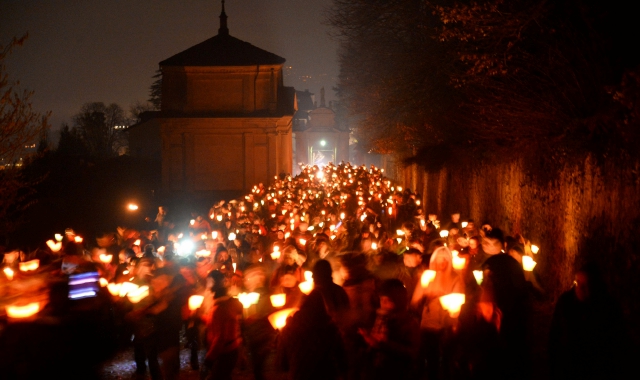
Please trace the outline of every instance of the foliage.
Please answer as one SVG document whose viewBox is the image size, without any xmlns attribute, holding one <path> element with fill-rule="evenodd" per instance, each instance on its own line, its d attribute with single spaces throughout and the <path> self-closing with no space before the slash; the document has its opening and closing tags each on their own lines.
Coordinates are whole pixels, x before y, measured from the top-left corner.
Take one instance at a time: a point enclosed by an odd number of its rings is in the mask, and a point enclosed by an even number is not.
<svg viewBox="0 0 640 380">
<path fill-rule="evenodd" d="M 506 1 L 502 0 L 465 1 L 439 0 L 428 2 L 413 0 L 335 0 L 327 20 L 336 28 L 335 35 L 342 45 L 338 94 L 360 121 L 356 129 L 360 140 L 385 153 L 416 152 L 411 162 L 417 162 L 433 171 L 453 160 L 500 160 L 538 155 L 553 162 L 573 160 L 579 161 L 590 153 L 602 159 L 614 155 L 634 155 L 639 141 L 636 132 L 639 120 L 634 115 L 633 105 L 639 90 L 634 70 L 638 63 L 625 42 L 637 32 L 637 24 L 615 3 L 599 3 L 582 0 L 549 1 L 545 0 Z M 622 80 L 624 69 L 631 69 Z"/>
<path fill-rule="evenodd" d="M 21 46 L 27 40 L 27 34 L 20 38 L 14 38 L 8 45 L 0 45 L 0 170 L 0 213 L 0 231 L 4 234 L 8 234 L 16 228 L 19 222 L 18 217 L 22 211 L 30 205 L 32 192 L 30 188 L 33 183 L 25 180 L 21 172 L 22 165 L 26 156 L 25 147 L 34 144 L 42 134 L 48 130 L 49 126 L 47 122 L 49 114 L 44 115 L 33 110 L 31 99 L 33 92 L 28 90 L 18 91 L 15 87 L 19 86 L 19 82 L 10 82 L 6 68 L 5 61 L 15 47 Z"/>
<path fill-rule="evenodd" d="M 79 113 L 73 117 L 74 123 L 73 133 L 81 140 L 88 154 L 93 157 L 100 159 L 108 158 L 117 155 L 119 151 L 127 146 L 126 136 L 122 127 L 127 125 L 127 119 L 123 110 L 119 105 L 113 103 L 108 106 L 101 102 L 94 102 L 83 105 Z"/>
<path fill-rule="evenodd" d="M 162 86 L 162 73 L 160 69 L 158 69 L 152 78 L 154 78 L 153 82 L 149 89 L 149 96 L 148 102 L 152 104 L 153 108 L 152 110 L 161 110 Z"/>
</svg>

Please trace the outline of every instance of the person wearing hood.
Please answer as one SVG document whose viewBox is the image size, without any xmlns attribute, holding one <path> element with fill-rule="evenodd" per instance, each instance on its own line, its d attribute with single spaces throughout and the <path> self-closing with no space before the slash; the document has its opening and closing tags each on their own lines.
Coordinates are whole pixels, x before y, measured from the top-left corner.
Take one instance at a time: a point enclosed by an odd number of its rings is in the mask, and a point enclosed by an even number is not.
<svg viewBox="0 0 640 380">
<path fill-rule="evenodd" d="M 453 326 L 455 322 L 441 305 L 440 297 L 453 293 L 464 293 L 464 280 L 453 270 L 452 261 L 452 254 L 448 247 L 440 247 L 433 251 L 428 268 L 435 271 L 435 276 L 426 287 L 418 283 L 413 294 L 411 305 L 414 309 L 422 310 L 420 326 L 421 334 L 421 361 L 419 371 L 422 372 L 422 365 L 426 359 L 426 369 L 429 379 L 437 379 L 440 372 L 440 359 L 446 351 Z M 444 354 L 444 365 L 446 366 L 447 358 Z"/>
</svg>

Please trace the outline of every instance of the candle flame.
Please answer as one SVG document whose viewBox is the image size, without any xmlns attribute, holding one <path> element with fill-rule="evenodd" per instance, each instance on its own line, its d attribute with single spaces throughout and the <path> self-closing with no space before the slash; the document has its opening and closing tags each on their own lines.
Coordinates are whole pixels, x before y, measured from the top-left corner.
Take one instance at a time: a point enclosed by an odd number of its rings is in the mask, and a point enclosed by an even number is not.
<svg viewBox="0 0 640 380">
<path fill-rule="evenodd" d="M 434 280 L 436 273 L 434 270 L 429 270 L 424 271 L 421 277 L 421 285 L 423 288 L 427 288 L 430 282 Z"/>
<path fill-rule="evenodd" d="M 33 271 L 39 268 L 39 259 L 36 259 L 25 262 L 23 262 L 19 263 L 19 269 L 24 272 Z"/>
<path fill-rule="evenodd" d="M 286 304 L 286 294 L 282 293 L 283 294 L 274 294 L 270 296 L 270 299 L 272 306 L 277 308 L 282 307 Z"/>
<path fill-rule="evenodd" d="M 62 243 L 60 241 L 56 242 L 55 242 L 52 240 L 48 240 L 46 243 L 52 252 L 58 252 L 60 251 L 62 247 Z"/>
<path fill-rule="evenodd" d="M 465 302 L 465 295 L 462 293 L 450 293 L 452 294 L 445 295 L 440 297 L 440 302 L 443 308 L 449 312 L 451 318 L 456 318 L 459 314 L 461 307 Z"/>
<path fill-rule="evenodd" d="M 268 319 L 274 329 L 280 329 L 285 328 L 288 318 L 292 315 L 299 309 L 295 308 L 290 308 L 278 311 L 269 315 Z"/>
<path fill-rule="evenodd" d="M 537 254 L 539 251 L 539 247 L 535 245 L 531 245 L 531 251 L 533 254 Z"/>
<path fill-rule="evenodd" d="M 200 295 L 193 295 L 188 299 L 188 304 L 189 310 L 193 311 L 198 309 L 199 308 L 200 308 L 203 303 L 204 299 L 204 296 Z"/>
<path fill-rule="evenodd" d="M 6 266 L 3 270 L 4 273 L 8 280 L 12 280 L 14 276 L 14 272 L 11 268 L 7 267 Z"/>
<path fill-rule="evenodd" d="M 523 269 L 526 271 L 533 271 L 537 263 L 533 260 L 533 258 L 529 256 L 523 256 L 522 259 Z"/>
<path fill-rule="evenodd" d="M 32 316 L 36 314 L 40 311 L 40 306 L 39 302 L 35 302 L 22 306 L 18 306 L 14 305 L 6 307 L 7 316 L 11 318 L 19 319 L 23 318 L 27 318 Z"/>
</svg>

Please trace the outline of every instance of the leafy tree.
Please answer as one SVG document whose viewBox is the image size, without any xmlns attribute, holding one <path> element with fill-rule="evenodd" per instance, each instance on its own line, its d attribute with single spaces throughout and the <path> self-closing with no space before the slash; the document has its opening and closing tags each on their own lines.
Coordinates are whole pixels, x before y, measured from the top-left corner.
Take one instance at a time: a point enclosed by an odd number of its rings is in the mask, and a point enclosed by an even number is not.
<svg viewBox="0 0 640 380">
<path fill-rule="evenodd" d="M 114 103 L 107 106 L 101 102 L 93 102 L 84 104 L 79 113 L 73 117 L 75 131 L 81 139 L 89 155 L 99 159 L 104 159 L 117 155 L 120 149 L 126 147 L 127 143 L 126 136 L 123 127 L 127 125 L 127 119 L 123 110 L 120 106 Z"/>
<path fill-rule="evenodd" d="M 153 110 L 161 110 L 162 86 L 162 73 L 160 69 L 158 69 L 152 78 L 154 78 L 153 82 L 149 89 L 149 97 L 148 102 L 153 105 Z"/>
<path fill-rule="evenodd" d="M 44 115 L 33 110 L 31 100 L 33 92 L 27 90 L 17 91 L 18 82 L 10 82 L 6 68 L 5 61 L 15 47 L 22 46 L 27 38 L 27 34 L 20 38 L 15 38 L 6 45 L 0 45 L 0 170 L 0 193 L 0 230 L 2 234 L 9 234 L 17 227 L 20 221 L 19 217 L 22 211 L 30 205 L 32 192 L 30 189 L 32 184 L 24 178 L 22 171 L 22 165 L 25 154 L 25 146 L 32 146 L 49 127 L 47 121 L 49 114 Z"/>
</svg>

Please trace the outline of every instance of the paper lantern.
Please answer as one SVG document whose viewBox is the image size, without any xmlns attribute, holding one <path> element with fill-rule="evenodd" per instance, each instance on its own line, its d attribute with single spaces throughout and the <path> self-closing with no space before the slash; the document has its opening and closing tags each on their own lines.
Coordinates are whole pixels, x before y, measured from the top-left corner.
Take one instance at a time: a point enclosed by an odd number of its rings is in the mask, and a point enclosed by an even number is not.
<svg viewBox="0 0 640 380">
<path fill-rule="evenodd" d="M 533 258 L 529 256 L 523 256 L 522 259 L 523 269 L 526 271 L 533 271 L 537 263 L 533 260 Z"/>
<path fill-rule="evenodd" d="M 305 271 L 304 274 L 305 281 L 308 281 L 313 282 L 313 275 L 312 271 Z"/>
<path fill-rule="evenodd" d="M 461 307 L 465 302 L 465 295 L 462 293 L 452 293 L 447 295 L 439 297 L 439 299 L 443 309 L 447 310 L 452 318 L 456 318 L 459 314 Z"/>
<path fill-rule="evenodd" d="M 107 285 L 107 289 L 112 296 L 119 296 L 122 283 L 110 283 Z"/>
<path fill-rule="evenodd" d="M 441 230 L 439 234 L 440 234 L 441 238 L 445 238 L 449 236 L 449 231 L 447 230 Z"/>
<path fill-rule="evenodd" d="M 274 329 L 281 329 L 285 327 L 287 322 L 287 319 L 295 313 L 299 309 L 295 308 L 289 308 L 287 309 L 281 310 L 273 313 L 269 315 L 268 319 Z"/>
<path fill-rule="evenodd" d="M 537 254 L 539 251 L 539 247 L 535 245 L 531 245 L 531 251 L 533 254 Z"/>
<path fill-rule="evenodd" d="M 283 294 L 274 294 L 270 296 L 270 299 L 272 306 L 277 308 L 282 307 L 286 304 L 286 294 L 282 293 Z"/>
<path fill-rule="evenodd" d="M 74 240 L 77 243 L 81 243 L 83 242 L 83 238 L 80 236 L 76 236 L 75 235 Z"/>
<path fill-rule="evenodd" d="M 421 278 L 421 285 L 423 288 L 427 288 L 430 282 L 435 278 L 436 272 L 433 270 L 425 270 L 422 275 Z"/>
<path fill-rule="evenodd" d="M 101 287 L 105 287 L 109 284 L 107 279 L 103 278 L 100 278 L 99 281 L 99 283 Z"/>
<path fill-rule="evenodd" d="M 464 269 L 466 261 L 466 258 L 462 257 L 457 256 L 459 255 L 454 255 L 452 258 L 452 264 L 453 268 L 457 270 L 461 270 Z"/>
<path fill-rule="evenodd" d="M 201 307 L 202 304 L 204 300 L 204 296 L 200 295 L 194 295 L 189 298 L 188 303 L 189 310 L 193 311 L 196 310 Z"/>
<path fill-rule="evenodd" d="M 61 242 L 63 239 L 63 235 L 59 234 L 55 234 L 54 236 L 56 241 L 59 242 Z"/>
<path fill-rule="evenodd" d="M 464 221 L 466 222 L 462 222 L 461 225 L 462 228 L 466 228 L 468 226 L 468 222 Z"/>
<path fill-rule="evenodd" d="M 107 264 L 112 262 L 113 256 L 112 254 L 101 254 L 99 255 L 99 259 L 102 263 L 106 263 Z"/>
</svg>

